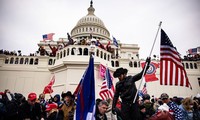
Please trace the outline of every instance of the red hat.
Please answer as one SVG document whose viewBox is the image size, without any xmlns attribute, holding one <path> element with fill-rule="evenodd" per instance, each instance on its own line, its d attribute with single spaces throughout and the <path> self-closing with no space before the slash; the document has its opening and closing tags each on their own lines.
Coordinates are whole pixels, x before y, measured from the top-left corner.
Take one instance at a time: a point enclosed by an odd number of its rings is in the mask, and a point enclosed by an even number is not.
<svg viewBox="0 0 200 120">
<path fill-rule="evenodd" d="M 47 105 L 46 106 L 46 110 L 44 111 L 49 111 L 58 107 L 57 104 L 51 103 Z"/>
<path fill-rule="evenodd" d="M 36 93 L 31 93 L 28 95 L 28 99 L 31 100 L 31 101 L 36 99 L 37 98 Z"/>
</svg>

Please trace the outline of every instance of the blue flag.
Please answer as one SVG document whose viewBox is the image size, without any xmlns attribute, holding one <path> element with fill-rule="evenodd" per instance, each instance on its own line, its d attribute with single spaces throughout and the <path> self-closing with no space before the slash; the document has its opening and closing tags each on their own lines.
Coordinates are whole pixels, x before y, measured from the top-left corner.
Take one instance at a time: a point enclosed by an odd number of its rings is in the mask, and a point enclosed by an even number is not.
<svg viewBox="0 0 200 120">
<path fill-rule="evenodd" d="M 113 44 L 117 47 L 118 47 L 118 43 L 115 37 L 113 37 Z"/>
<path fill-rule="evenodd" d="M 95 120 L 94 116 L 95 114 L 95 87 L 94 70 L 94 59 L 95 58 L 91 57 L 89 63 L 89 65 L 84 74 L 79 85 L 80 86 L 77 95 L 77 101 L 76 110 L 76 114 L 75 116 L 76 120 Z"/>
</svg>

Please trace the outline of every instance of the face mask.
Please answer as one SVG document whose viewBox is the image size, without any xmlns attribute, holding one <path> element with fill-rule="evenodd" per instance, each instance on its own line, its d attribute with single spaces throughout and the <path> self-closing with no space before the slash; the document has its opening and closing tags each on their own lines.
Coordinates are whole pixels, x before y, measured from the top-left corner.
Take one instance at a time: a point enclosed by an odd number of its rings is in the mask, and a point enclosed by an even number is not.
<svg viewBox="0 0 200 120">
<path fill-rule="evenodd" d="M 190 108 L 193 108 L 193 105 L 190 105 Z"/>
</svg>

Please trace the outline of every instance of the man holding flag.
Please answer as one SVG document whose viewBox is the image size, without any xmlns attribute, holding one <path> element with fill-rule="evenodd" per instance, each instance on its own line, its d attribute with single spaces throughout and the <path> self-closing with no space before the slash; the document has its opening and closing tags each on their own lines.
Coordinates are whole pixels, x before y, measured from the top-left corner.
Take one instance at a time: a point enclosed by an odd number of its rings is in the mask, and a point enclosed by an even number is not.
<svg viewBox="0 0 200 120">
<path fill-rule="evenodd" d="M 136 87 L 135 82 L 141 79 L 143 75 L 143 72 L 146 73 L 146 70 L 147 70 L 150 63 L 151 60 L 149 56 L 146 60 L 147 64 L 146 65 L 148 66 L 143 68 L 147 68 L 145 71 L 144 70 L 144 69 L 139 73 L 134 76 L 127 76 L 127 74 L 128 70 L 123 68 L 119 68 L 115 71 L 113 75 L 114 77 L 119 79 L 119 80 L 116 84 L 115 91 L 116 89 L 114 96 L 112 108 L 112 111 L 115 115 L 116 109 L 116 104 L 119 97 L 119 95 L 122 101 L 121 108 L 121 109 L 123 120 L 138 120 L 139 118 L 139 108 L 138 110 L 139 105 L 137 101 L 139 99 L 138 95 L 135 103 L 133 103 L 133 102 L 137 92 L 137 88 Z"/>
</svg>

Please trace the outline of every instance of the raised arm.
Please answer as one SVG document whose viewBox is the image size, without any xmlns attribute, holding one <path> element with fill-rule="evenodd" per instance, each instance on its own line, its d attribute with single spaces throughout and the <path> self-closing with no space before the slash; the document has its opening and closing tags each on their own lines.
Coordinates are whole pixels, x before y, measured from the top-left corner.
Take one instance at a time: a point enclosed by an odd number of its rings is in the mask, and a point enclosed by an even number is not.
<svg viewBox="0 0 200 120">
<path fill-rule="evenodd" d="M 143 72 L 145 68 L 146 65 L 147 65 L 144 75 L 145 75 L 147 70 L 148 70 L 150 62 L 151 62 L 151 57 L 147 57 L 145 65 L 141 72 L 133 76 L 132 79 L 133 82 L 140 80 L 142 78 Z M 148 64 L 146 64 L 146 63 L 147 63 Z"/>
</svg>

